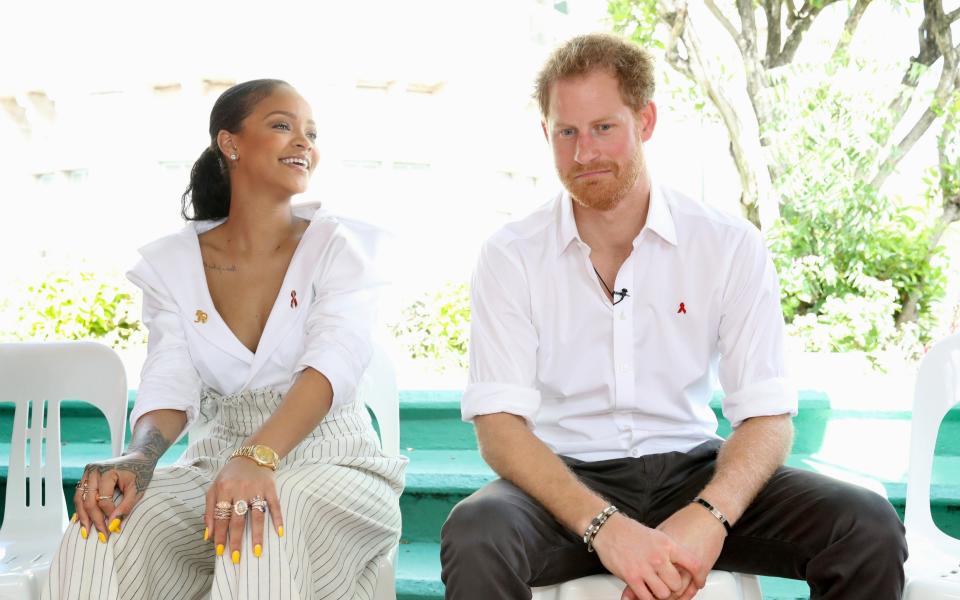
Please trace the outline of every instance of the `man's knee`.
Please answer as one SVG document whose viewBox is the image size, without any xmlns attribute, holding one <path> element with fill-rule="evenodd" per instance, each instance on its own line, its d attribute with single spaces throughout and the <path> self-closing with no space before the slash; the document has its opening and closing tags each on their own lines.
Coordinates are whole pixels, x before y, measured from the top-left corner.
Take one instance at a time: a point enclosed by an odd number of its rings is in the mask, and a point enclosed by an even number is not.
<svg viewBox="0 0 960 600">
<path fill-rule="evenodd" d="M 859 547 L 859 551 L 876 559 L 886 557 L 895 562 L 903 562 L 906 558 L 905 530 L 896 512 L 887 499 L 876 493 L 858 486 L 848 485 L 834 499 L 836 519 L 835 524 L 835 534 L 848 539 Z"/>
<path fill-rule="evenodd" d="M 441 542 L 443 546 L 475 549 L 484 547 L 493 548 L 499 545 L 510 544 L 515 532 L 511 517 L 515 516 L 515 508 L 504 498 L 489 494 L 471 496 L 457 504 L 449 515 L 441 530 Z"/>
</svg>

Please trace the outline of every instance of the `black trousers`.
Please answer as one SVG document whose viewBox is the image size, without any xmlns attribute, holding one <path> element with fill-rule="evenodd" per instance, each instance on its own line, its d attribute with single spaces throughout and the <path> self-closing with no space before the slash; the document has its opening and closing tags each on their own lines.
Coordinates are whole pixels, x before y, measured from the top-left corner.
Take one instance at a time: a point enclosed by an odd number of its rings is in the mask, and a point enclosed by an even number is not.
<svg viewBox="0 0 960 600">
<path fill-rule="evenodd" d="M 714 569 L 806 580 L 811 590 L 811 598 L 829 600 L 881 600 L 901 598 L 904 582 L 903 564 L 908 555 L 903 526 L 888 500 L 868 490 L 808 471 L 781 466 L 731 530 Z M 441 547 L 442 575 L 448 599 L 530 599 L 530 587 L 548 585 L 606 571 L 595 553 L 588 553 L 579 535 L 566 530 L 542 506 L 511 483 L 498 478 L 455 506 L 443 527 Z M 628 516 L 653 528 L 688 503 L 712 478 L 720 442 L 707 442 L 687 453 L 673 452 L 642 457 L 589 462 L 563 458 L 572 471 L 589 487 L 612 502 Z"/>
</svg>

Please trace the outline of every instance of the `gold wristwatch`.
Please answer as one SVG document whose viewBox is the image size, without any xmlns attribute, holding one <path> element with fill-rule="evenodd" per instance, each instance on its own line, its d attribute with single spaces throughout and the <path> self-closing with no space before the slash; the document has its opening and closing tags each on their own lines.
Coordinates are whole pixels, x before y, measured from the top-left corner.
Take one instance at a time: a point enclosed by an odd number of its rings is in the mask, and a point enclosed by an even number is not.
<svg viewBox="0 0 960 600">
<path fill-rule="evenodd" d="M 234 451 L 230 458 L 239 457 L 246 457 L 252 460 L 261 466 L 268 467 L 275 471 L 277 468 L 279 460 L 279 455 L 271 448 L 265 445 L 255 444 L 256 445 L 243 446 Z"/>
</svg>

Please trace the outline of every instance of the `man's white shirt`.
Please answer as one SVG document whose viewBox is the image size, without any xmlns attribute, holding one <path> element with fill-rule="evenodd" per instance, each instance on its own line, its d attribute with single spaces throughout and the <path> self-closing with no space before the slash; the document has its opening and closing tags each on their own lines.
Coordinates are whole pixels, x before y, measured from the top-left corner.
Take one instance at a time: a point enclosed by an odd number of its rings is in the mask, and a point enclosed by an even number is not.
<svg viewBox="0 0 960 600">
<path fill-rule="evenodd" d="M 504 412 L 524 417 L 536 436 L 558 454 L 589 461 L 688 450 L 716 436 L 717 421 L 709 405 L 717 375 L 725 394 L 722 413 L 735 427 L 751 416 L 797 414 L 797 396 L 785 375 L 783 350 L 784 330 L 777 275 L 759 231 L 749 222 L 706 206 L 679 193 L 653 185 L 646 222 L 611 287 L 629 295 L 614 306 L 590 263 L 590 248 L 579 238 L 570 196 L 564 192 L 523 220 L 506 225 L 484 244 L 473 278 L 469 382 L 462 400 L 462 415 L 467 422 L 479 415 Z"/>
</svg>

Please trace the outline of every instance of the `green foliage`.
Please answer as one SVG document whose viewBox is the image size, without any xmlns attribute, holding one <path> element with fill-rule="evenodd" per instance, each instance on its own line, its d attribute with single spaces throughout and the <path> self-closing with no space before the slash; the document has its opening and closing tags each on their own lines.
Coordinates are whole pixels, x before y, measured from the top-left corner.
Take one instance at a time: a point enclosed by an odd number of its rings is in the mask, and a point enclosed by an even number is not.
<svg viewBox="0 0 960 600">
<path fill-rule="evenodd" d="M 72 273 L 62 271 L 49 273 L 40 281 L 27 285 L 4 304 L 15 307 L 17 316 L 11 327 L 0 335 L 5 338 L 36 341 L 57 340 L 99 340 L 115 348 L 123 348 L 145 342 L 145 327 L 133 316 L 137 311 L 129 285 L 122 279 L 84 271 Z"/>
<path fill-rule="evenodd" d="M 786 202 L 781 206 L 781 218 L 770 234 L 773 257 L 781 277 L 784 314 L 792 333 L 801 337 L 809 350 L 878 352 L 898 345 L 912 355 L 928 337 L 934 322 L 929 306 L 944 296 L 945 277 L 940 250 L 930 251 L 937 227 L 932 195 L 911 203 L 898 201 L 873 189 L 864 177 L 876 163 L 881 149 L 877 143 L 888 125 L 884 106 L 861 91 L 855 98 L 827 80 L 809 87 L 794 86 L 792 95 L 782 94 L 781 100 L 790 104 L 782 111 L 790 117 L 777 125 L 792 143 L 785 144 L 781 175 L 775 183 Z M 920 319 L 916 325 L 898 329 L 895 320 L 909 297 L 918 297 Z M 835 77 L 844 77 L 842 68 Z"/>
<path fill-rule="evenodd" d="M 470 311 L 469 288 L 467 284 L 448 282 L 438 290 L 426 293 L 403 309 L 400 322 L 391 325 L 390 329 L 414 359 L 428 359 L 433 368 L 441 372 L 453 367 L 463 369 L 467 368 Z"/>
<path fill-rule="evenodd" d="M 656 32 L 659 22 L 656 6 L 656 0 L 609 0 L 608 5 L 608 13 L 614 30 L 643 47 L 664 49 L 664 43 L 657 37 Z"/>
</svg>

